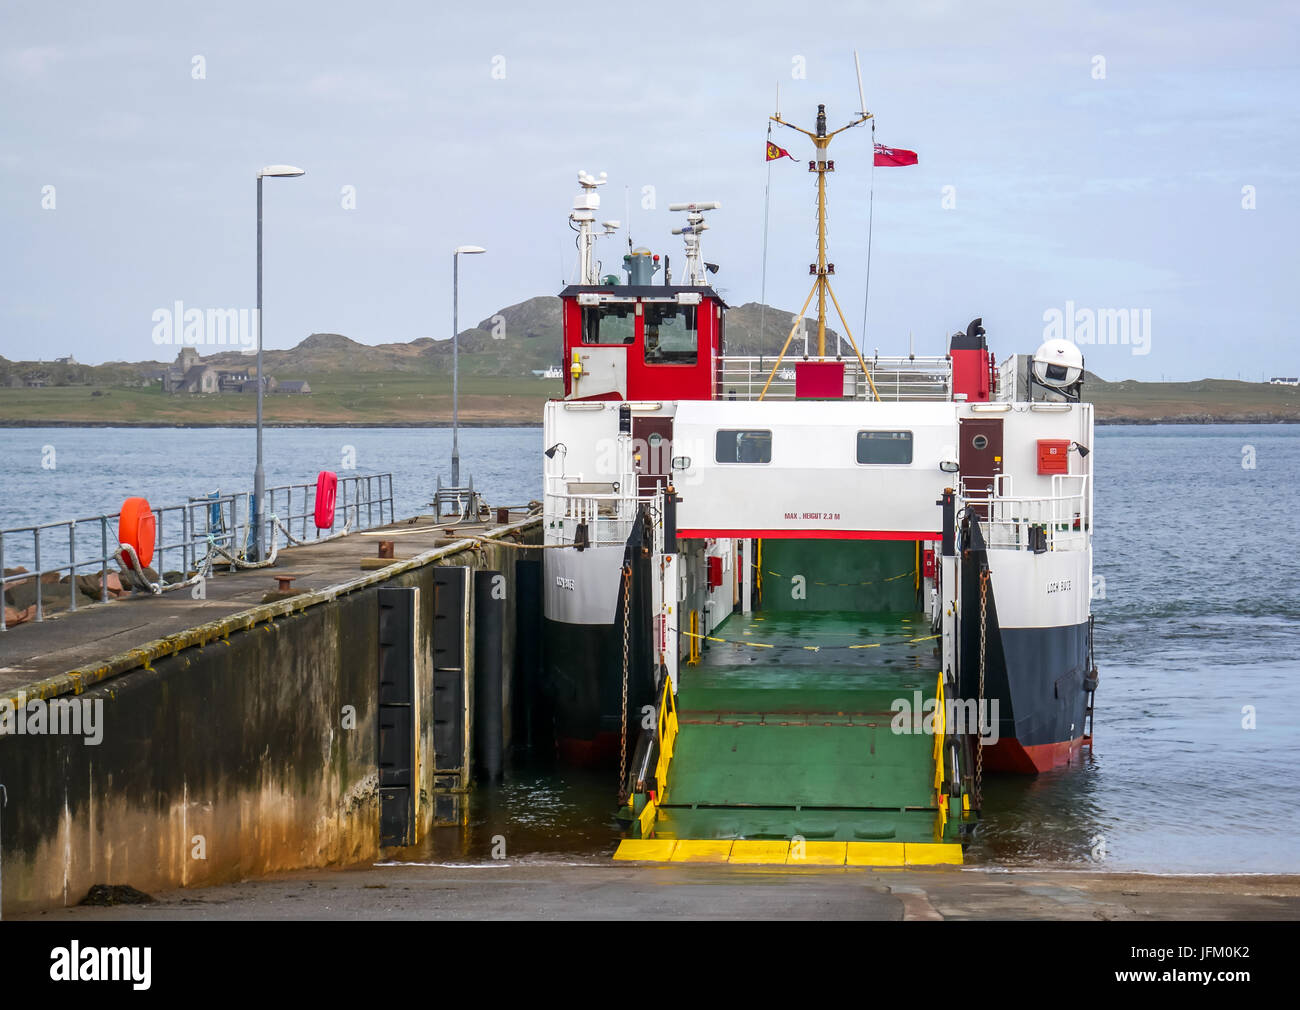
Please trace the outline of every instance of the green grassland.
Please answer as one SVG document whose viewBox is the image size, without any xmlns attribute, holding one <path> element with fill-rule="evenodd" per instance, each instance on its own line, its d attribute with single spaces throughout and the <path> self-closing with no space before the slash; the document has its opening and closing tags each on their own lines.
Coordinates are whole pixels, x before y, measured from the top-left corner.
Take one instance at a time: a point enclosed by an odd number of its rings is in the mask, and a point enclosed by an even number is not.
<svg viewBox="0 0 1300 1010">
<path fill-rule="evenodd" d="M 0 388 L 0 425 L 101 425 L 228 426 L 252 425 L 255 420 L 255 394 L 230 394 L 201 395 L 164 393 L 160 387 L 102 386 L 94 385 L 38 388 Z M 271 425 L 434 426 L 451 424 L 451 376 L 423 373 L 380 372 L 376 373 L 322 373 L 309 376 L 311 394 L 269 394 L 264 397 L 264 421 Z M 547 398 L 563 395 L 560 380 L 469 375 L 460 377 L 460 422 L 467 425 L 533 425 L 541 423 L 542 405 Z"/>
</svg>

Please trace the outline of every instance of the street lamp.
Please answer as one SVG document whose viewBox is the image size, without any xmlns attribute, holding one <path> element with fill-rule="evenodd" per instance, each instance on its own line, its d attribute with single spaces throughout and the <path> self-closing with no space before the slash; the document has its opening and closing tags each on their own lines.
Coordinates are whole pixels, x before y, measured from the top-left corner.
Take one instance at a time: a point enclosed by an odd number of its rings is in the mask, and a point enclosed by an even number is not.
<svg viewBox="0 0 1300 1010">
<path fill-rule="evenodd" d="M 264 380 L 262 353 L 262 183 L 263 177 L 298 177 L 305 174 L 306 170 L 288 165 L 271 165 L 263 168 L 257 175 L 257 288 L 256 330 L 257 338 L 257 392 L 256 415 L 256 465 L 254 478 L 253 533 L 252 541 L 255 561 L 262 561 L 262 545 L 265 477 L 263 463 L 263 402 Z"/>
<path fill-rule="evenodd" d="M 479 246 L 466 245 L 455 248 L 453 256 L 453 440 L 451 464 L 452 470 L 451 479 L 452 487 L 460 488 L 458 437 L 458 259 L 461 254 L 478 254 L 485 253 L 486 249 Z"/>
</svg>

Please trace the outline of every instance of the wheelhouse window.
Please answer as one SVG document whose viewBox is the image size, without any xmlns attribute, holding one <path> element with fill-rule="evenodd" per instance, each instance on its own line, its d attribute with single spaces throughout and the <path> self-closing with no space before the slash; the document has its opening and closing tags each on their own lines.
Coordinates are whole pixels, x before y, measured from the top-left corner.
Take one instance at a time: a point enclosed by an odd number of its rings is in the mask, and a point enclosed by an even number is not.
<svg viewBox="0 0 1300 1010">
<path fill-rule="evenodd" d="M 728 430 L 718 430 L 716 437 L 716 449 L 715 458 L 718 463 L 770 463 L 772 458 L 772 433 L 768 430 Z"/>
<path fill-rule="evenodd" d="M 913 459 L 913 433 L 909 431 L 858 431 L 857 436 L 857 444 L 856 459 L 858 464 L 911 464 Z"/>
<path fill-rule="evenodd" d="M 644 308 L 645 360 L 647 364 L 683 364 L 692 365 L 697 362 L 697 306 L 688 305 L 645 303 Z"/>
<path fill-rule="evenodd" d="M 582 343 L 587 344 L 625 345 L 633 342 L 635 334 L 635 302 L 581 306 Z"/>
</svg>

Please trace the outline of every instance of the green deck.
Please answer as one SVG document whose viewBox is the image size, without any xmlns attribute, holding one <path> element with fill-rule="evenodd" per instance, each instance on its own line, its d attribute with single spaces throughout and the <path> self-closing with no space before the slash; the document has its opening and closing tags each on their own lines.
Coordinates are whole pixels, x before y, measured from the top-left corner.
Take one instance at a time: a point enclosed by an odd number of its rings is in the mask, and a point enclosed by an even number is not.
<svg viewBox="0 0 1300 1010">
<path fill-rule="evenodd" d="M 798 834 L 808 839 L 928 841 L 934 840 L 933 737 L 922 733 L 897 734 L 890 729 L 896 699 L 933 698 L 938 668 L 935 643 L 923 614 L 771 612 L 732 616 L 712 634 L 729 642 L 707 641 L 699 666 L 682 666 L 677 702 L 680 729 L 670 769 L 667 793 L 656 827 L 657 837 L 726 838 L 789 838 Z"/>
</svg>

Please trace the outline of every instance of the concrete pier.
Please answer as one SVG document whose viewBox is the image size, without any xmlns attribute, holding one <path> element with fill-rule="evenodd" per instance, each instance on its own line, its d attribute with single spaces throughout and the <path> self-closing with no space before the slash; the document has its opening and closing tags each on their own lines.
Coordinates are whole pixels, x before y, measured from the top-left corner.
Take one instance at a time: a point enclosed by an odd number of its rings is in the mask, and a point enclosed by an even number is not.
<svg viewBox="0 0 1300 1010">
<path fill-rule="evenodd" d="M 279 871 L 374 861 L 381 853 L 381 819 L 390 831 L 396 805 L 407 843 L 419 840 L 439 817 L 458 817 L 459 797 L 469 785 L 474 689 L 472 571 L 499 573 L 488 582 L 506 610 L 501 654 L 504 743 L 510 744 L 513 677 L 524 661 L 514 650 L 520 574 L 538 557 L 539 522 L 519 512 L 505 525 L 444 528 L 427 515 L 327 543 L 282 549 L 274 568 L 213 575 L 201 590 L 130 597 L 14 628 L 0 635 L 0 779 L 9 801 L 0 812 L 0 878 L 5 916 L 79 902 L 93 884 L 127 882 L 143 890 L 214 884 Z M 380 682 L 381 667 L 409 684 L 402 698 Z M 380 540 L 394 542 L 394 558 L 378 560 Z M 277 577 L 294 576 L 288 592 L 280 592 Z"/>
<path fill-rule="evenodd" d="M 886 921 L 971 920 L 1211 921 L 1300 920 L 1300 877 L 1243 875 L 1170 876 L 1062 870 L 877 870 L 676 865 L 641 866 L 602 861 L 587 865 L 550 861 L 523 861 L 457 865 L 391 864 L 351 870 L 302 872 L 203 890 L 159 894 L 153 903 L 123 907 L 57 909 L 37 918 L 69 924 L 105 920 L 175 920 L 338 919 L 342 920 L 607 919 L 614 920 L 751 919 L 769 921 L 881 920 Z"/>
</svg>

